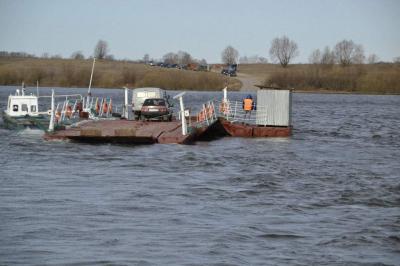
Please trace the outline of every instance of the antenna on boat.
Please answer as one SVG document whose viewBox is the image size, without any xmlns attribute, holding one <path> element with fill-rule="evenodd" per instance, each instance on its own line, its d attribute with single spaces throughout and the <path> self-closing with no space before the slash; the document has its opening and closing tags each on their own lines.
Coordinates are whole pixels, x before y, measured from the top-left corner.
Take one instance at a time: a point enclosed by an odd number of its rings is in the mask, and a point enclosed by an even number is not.
<svg viewBox="0 0 400 266">
<path fill-rule="evenodd" d="M 93 61 L 91 73 L 89 85 L 88 89 L 87 100 L 87 105 L 88 107 L 90 103 L 91 89 L 92 82 L 93 76 L 94 71 L 95 63 L 96 58 L 94 56 Z"/>
<path fill-rule="evenodd" d="M 39 82 L 37 79 L 37 97 L 39 97 Z"/>
<path fill-rule="evenodd" d="M 21 92 L 23 97 L 25 94 L 25 84 L 26 83 L 22 82 L 22 87 Z"/>
</svg>

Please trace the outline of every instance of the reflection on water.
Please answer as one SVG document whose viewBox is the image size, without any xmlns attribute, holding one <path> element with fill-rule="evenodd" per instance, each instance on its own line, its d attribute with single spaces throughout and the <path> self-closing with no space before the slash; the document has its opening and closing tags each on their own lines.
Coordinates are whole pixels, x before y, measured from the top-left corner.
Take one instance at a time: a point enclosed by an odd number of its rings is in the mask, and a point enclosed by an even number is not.
<svg viewBox="0 0 400 266">
<path fill-rule="evenodd" d="M 29 129 L 19 132 L 10 131 L 0 127 L 0 264 L 11 265 L 19 264 L 132 265 L 291 265 L 330 264 L 337 265 L 378 264 L 397 265 L 400 260 L 400 183 L 399 179 L 400 135 L 400 96 L 389 96 L 294 94 L 294 135 L 290 138 L 256 139 L 225 138 L 211 142 L 202 142 L 195 145 L 152 145 L 148 146 L 94 145 L 65 142 L 44 142 L 39 131 Z M 221 98 L 222 93 L 187 93 L 185 102 L 195 108 L 210 98 Z M 96 90 L 100 96 L 111 93 L 116 102 L 122 102 L 123 91 Z M 0 91 L 0 108 L 4 109 L 7 95 L 15 89 L 2 87 Z M 230 97 L 239 100 L 243 95 L 233 92 Z"/>
</svg>

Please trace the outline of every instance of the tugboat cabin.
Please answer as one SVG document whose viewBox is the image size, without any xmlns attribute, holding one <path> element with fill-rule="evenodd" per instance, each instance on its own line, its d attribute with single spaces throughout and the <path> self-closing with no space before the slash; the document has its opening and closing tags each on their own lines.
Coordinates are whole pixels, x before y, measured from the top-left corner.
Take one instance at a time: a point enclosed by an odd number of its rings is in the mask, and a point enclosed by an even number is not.
<svg viewBox="0 0 400 266">
<path fill-rule="evenodd" d="M 20 94 L 18 89 L 15 95 L 10 95 L 8 99 L 8 102 L 6 114 L 10 116 L 11 117 L 32 116 L 37 116 L 39 115 L 38 110 L 38 97 L 35 95 L 25 95 L 24 93 Z"/>
</svg>

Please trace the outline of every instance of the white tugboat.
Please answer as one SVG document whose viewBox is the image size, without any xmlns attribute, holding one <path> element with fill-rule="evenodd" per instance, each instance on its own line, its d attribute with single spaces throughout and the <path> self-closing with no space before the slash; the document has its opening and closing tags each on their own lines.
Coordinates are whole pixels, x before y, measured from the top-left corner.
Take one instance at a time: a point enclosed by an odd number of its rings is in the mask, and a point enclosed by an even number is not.
<svg viewBox="0 0 400 266">
<path fill-rule="evenodd" d="M 79 120 L 81 111 L 82 111 L 83 98 L 81 94 L 60 95 L 54 96 L 56 95 L 49 96 L 45 95 L 41 96 L 35 95 L 33 93 L 27 94 L 23 85 L 21 89 L 17 89 L 14 95 L 9 95 L 7 105 L 7 109 L 2 112 L 3 119 L 5 127 L 10 129 L 37 128 L 43 130 L 47 130 L 49 126 L 51 114 L 51 110 L 41 111 L 39 109 L 39 99 L 50 98 L 54 101 L 54 98 L 63 98 L 62 102 L 57 104 L 57 106 L 54 110 L 54 119 L 57 125 L 58 126 L 71 124 Z"/>
<path fill-rule="evenodd" d="M 8 97 L 7 109 L 2 112 L 3 119 L 5 127 L 12 129 L 22 129 L 26 127 L 37 128 L 48 131 L 51 119 L 53 123 L 53 129 L 73 124 L 77 122 L 81 119 L 109 119 L 113 117 L 112 98 L 95 98 L 91 96 L 91 86 L 94 70 L 95 60 L 94 58 L 87 97 L 84 97 L 80 94 L 55 95 L 53 90 L 52 96 L 39 96 L 39 87 L 37 83 L 37 96 L 32 93 L 28 95 L 23 84 L 21 89 L 16 89 L 15 94 Z M 51 110 L 39 111 L 39 98 L 51 98 L 52 104 L 55 104 L 55 98 L 60 98 L 64 100 L 51 107 Z"/>
<path fill-rule="evenodd" d="M 31 127 L 43 129 L 48 127 L 49 121 L 49 117 L 48 112 L 39 112 L 38 99 L 40 98 L 36 95 L 32 94 L 27 95 L 25 91 L 25 86 L 23 85 L 21 89 L 17 89 L 14 95 L 9 95 L 8 99 L 7 108 L 8 109 L 4 110 L 2 115 L 5 126 L 9 128 L 18 128 Z"/>
</svg>

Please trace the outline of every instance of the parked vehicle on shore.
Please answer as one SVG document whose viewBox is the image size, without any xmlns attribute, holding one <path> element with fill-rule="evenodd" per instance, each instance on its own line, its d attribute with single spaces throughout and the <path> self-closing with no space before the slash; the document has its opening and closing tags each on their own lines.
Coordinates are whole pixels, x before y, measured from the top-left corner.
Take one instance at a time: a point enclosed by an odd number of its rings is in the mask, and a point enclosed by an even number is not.
<svg viewBox="0 0 400 266">
<path fill-rule="evenodd" d="M 230 64 L 232 65 L 228 65 L 227 68 L 223 68 L 221 72 L 221 74 L 226 75 L 231 77 L 235 77 L 238 75 L 236 74 L 237 68 L 237 64 Z"/>
<path fill-rule="evenodd" d="M 132 111 L 134 115 L 134 119 L 137 120 L 141 118 L 141 114 L 143 105 L 146 99 L 164 99 L 169 106 L 168 100 L 170 96 L 167 96 L 166 91 L 160 88 L 150 87 L 146 87 L 144 88 L 137 88 L 133 90 L 132 95 Z"/>
</svg>

